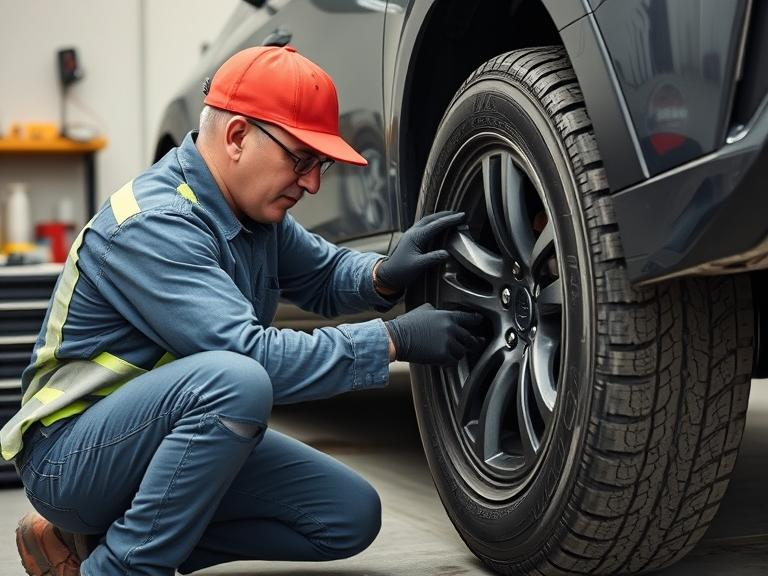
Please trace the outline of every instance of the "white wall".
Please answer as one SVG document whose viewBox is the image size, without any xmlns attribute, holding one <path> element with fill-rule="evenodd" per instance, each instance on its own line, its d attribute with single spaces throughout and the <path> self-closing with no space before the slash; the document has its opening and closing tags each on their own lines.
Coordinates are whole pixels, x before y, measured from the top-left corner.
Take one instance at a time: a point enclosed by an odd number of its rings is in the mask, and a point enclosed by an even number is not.
<svg viewBox="0 0 768 576">
<path fill-rule="evenodd" d="M 146 76 L 145 88 L 146 100 L 146 129 L 144 147 L 144 157 L 147 162 L 151 161 L 155 146 L 156 131 L 167 103 L 190 77 L 202 53 L 202 47 L 216 39 L 227 20 L 241 0 L 143 0 L 145 7 L 144 21 L 146 42 L 144 51 Z"/>
<path fill-rule="evenodd" d="M 0 130 L 5 131 L 12 122 L 59 121 L 60 96 L 56 69 L 56 51 L 62 47 L 76 46 L 85 75 L 84 79 L 72 87 L 68 120 L 93 126 L 108 139 L 108 147 L 97 155 L 99 203 L 145 167 L 151 159 L 155 130 L 165 104 L 190 74 L 199 57 L 201 45 L 214 39 L 239 0 L 80 0 L 76 2 L 57 0 L 5 0 L 0 9 Z M 37 220 L 55 217 L 55 198 L 64 195 L 74 198 L 79 224 L 85 223 L 82 166 L 76 159 L 56 158 L 20 158 L 0 155 L 0 195 L 4 193 L 6 182 L 20 180 L 29 182 L 33 216 Z"/>
</svg>

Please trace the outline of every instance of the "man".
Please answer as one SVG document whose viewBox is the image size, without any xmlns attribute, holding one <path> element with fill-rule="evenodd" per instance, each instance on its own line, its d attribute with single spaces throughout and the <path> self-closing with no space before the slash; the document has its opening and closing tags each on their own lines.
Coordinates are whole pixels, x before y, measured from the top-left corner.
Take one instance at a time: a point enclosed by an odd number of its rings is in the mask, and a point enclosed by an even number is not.
<svg viewBox="0 0 768 576">
<path fill-rule="evenodd" d="M 364 166 L 365 160 L 338 136 L 338 104 L 334 86 L 327 74 L 291 47 L 247 48 L 224 63 L 208 87 L 199 133 L 190 133 L 180 147 L 110 197 L 76 240 L 56 288 L 29 366 L 23 375 L 23 408 L 0 432 L 3 457 L 14 460 L 36 513 L 23 518 L 16 533 L 24 569 L 31 575 L 173 575 L 235 560 L 330 560 L 357 554 L 372 542 L 380 528 L 380 502 L 372 486 L 339 462 L 267 427 L 272 404 L 303 401 L 387 384 L 389 362 L 395 359 L 436 364 L 457 362 L 478 340 L 470 333 L 481 319 L 477 314 L 421 307 L 386 323 L 379 320 L 319 329 L 310 334 L 269 327 L 280 295 L 308 310 L 331 316 L 369 308 L 390 309 L 410 280 L 449 256 L 427 248 L 434 238 L 459 223 L 463 214 L 442 213 L 425 218 L 404 234 L 389 258 L 341 249 L 304 230 L 287 212 L 305 192 L 317 194 L 323 170 L 335 160 Z"/>
</svg>

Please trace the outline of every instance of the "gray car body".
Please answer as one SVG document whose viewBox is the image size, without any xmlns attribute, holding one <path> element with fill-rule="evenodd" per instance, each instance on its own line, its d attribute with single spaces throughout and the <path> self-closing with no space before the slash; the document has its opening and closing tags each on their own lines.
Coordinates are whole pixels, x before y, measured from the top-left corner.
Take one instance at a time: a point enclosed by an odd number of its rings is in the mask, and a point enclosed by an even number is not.
<svg viewBox="0 0 768 576">
<path fill-rule="evenodd" d="M 768 299 L 760 297 L 768 290 L 768 275 L 756 271 L 766 267 L 768 227 L 764 189 L 768 176 L 768 104 L 768 1 L 745 0 L 272 0 L 270 9 L 240 4 L 222 33 L 205 54 L 191 78 L 168 105 L 157 131 L 156 158 L 162 155 L 195 126 L 202 106 L 201 84 L 230 55 L 241 48 L 290 37 L 291 44 L 329 71 L 339 88 L 341 133 L 370 161 L 365 169 L 335 165 L 324 180 L 321 193 L 298 204 L 292 212 L 302 224 L 332 241 L 363 250 L 388 251 L 399 233 L 418 217 L 418 197 L 423 168 L 441 118 L 453 94 L 474 69 L 493 56 L 517 48 L 559 44 L 565 46 L 580 83 L 610 185 L 629 276 L 636 281 L 653 281 L 677 274 L 749 271 L 753 279 L 759 334 L 768 334 Z M 307 328 L 330 322 L 281 304 L 276 323 L 284 327 Z M 768 376 L 768 354 L 757 337 L 755 376 Z M 16 411 L 18 399 L 10 395 L 0 403 L 0 422 Z M 0 481 L 16 477 L 12 468 L 0 466 Z M 658 153 L 673 145 L 671 154 Z"/>
<path fill-rule="evenodd" d="M 765 204 L 756 181 L 762 176 L 759 159 L 768 136 L 764 34 L 768 19 L 765 3 L 753 4 L 751 0 L 538 0 L 486 2 L 447 0 L 273 0 L 268 10 L 243 3 L 199 66 L 194 78 L 169 105 L 158 132 L 158 156 L 195 126 L 202 103 L 200 85 L 229 55 L 242 48 L 282 37 L 332 75 L 339 91 L 341 134 L 370 160 L 367 168 L 334 167 L 324 180 L 321 193 L 298 204 L 292 213 L 308 228 L 335 242 L 386 252 L 398 234 L 418 217 L 418 196 L 422 170 L 437 126 L 451 96 L 473 69 L 492 56 L 509 49 L 558 43 L 565 46 L 580 83 L 612 192 L 629 276 L 633 281 L 651 281 L 682 274 L 749 270 L 764 267 L 768 223 L 754 216 Z M 736 226 L 723 235 L 722 225 Z"/>
</svg>

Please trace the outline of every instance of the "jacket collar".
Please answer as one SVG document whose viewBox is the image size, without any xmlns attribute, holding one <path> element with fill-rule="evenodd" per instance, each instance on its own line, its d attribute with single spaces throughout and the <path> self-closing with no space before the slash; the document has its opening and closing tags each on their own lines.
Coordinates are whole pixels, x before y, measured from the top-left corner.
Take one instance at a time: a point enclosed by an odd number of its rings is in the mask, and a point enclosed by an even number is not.
<svg viewBox="0 0 768 576">
<path fill-rule="evenodd" d="M 197 149 L 195 142 L 199 132 L 195 130 L 188 133 L 177 150 L 177 156 L 185 180 L 196 196 L 200 205 L 209 213 L 224 232 L 227 239 L 231 240 L 242 231 L 250 233 L 262 226 L 249 219 L 244 223 L 239 220 L 232 211 L 203 158 Z"/>
</svg>

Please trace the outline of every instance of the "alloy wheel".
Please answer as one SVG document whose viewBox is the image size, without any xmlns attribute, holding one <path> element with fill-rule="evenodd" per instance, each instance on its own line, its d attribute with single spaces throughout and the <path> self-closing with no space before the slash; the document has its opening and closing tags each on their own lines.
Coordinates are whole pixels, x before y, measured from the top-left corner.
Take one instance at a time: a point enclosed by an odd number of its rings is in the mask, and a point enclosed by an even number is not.
<svg viewBox="0 0 768 576">
<path fill-rule="evenodd" d="M 455 433 L 474 466 L 496 484 L 519 482 L 531 473 L 544 449 L 556 408 L 563 327 L 563 287 L 558 268 L 556 235 L 553 223 L 547 215 L 546 202 L 534 170 L 521 151 L 510 142 L 490 134 L 482 134 L 466 144 L 454 160 L 453 176 L 443 181 L 458 183 L 449 195 L 456 200 L 454 209 L 467 212 L 466 224 L 447 239 L 446 248 L 454 258 L 443 269 L 437 281 L 436 298 L 439 307 L 468 309 L 480 312 L 486 319 L 486 345 L 483 350 L 464 359 L 457 368 L 443 370 L 444 395 Z"/>
</svg>

